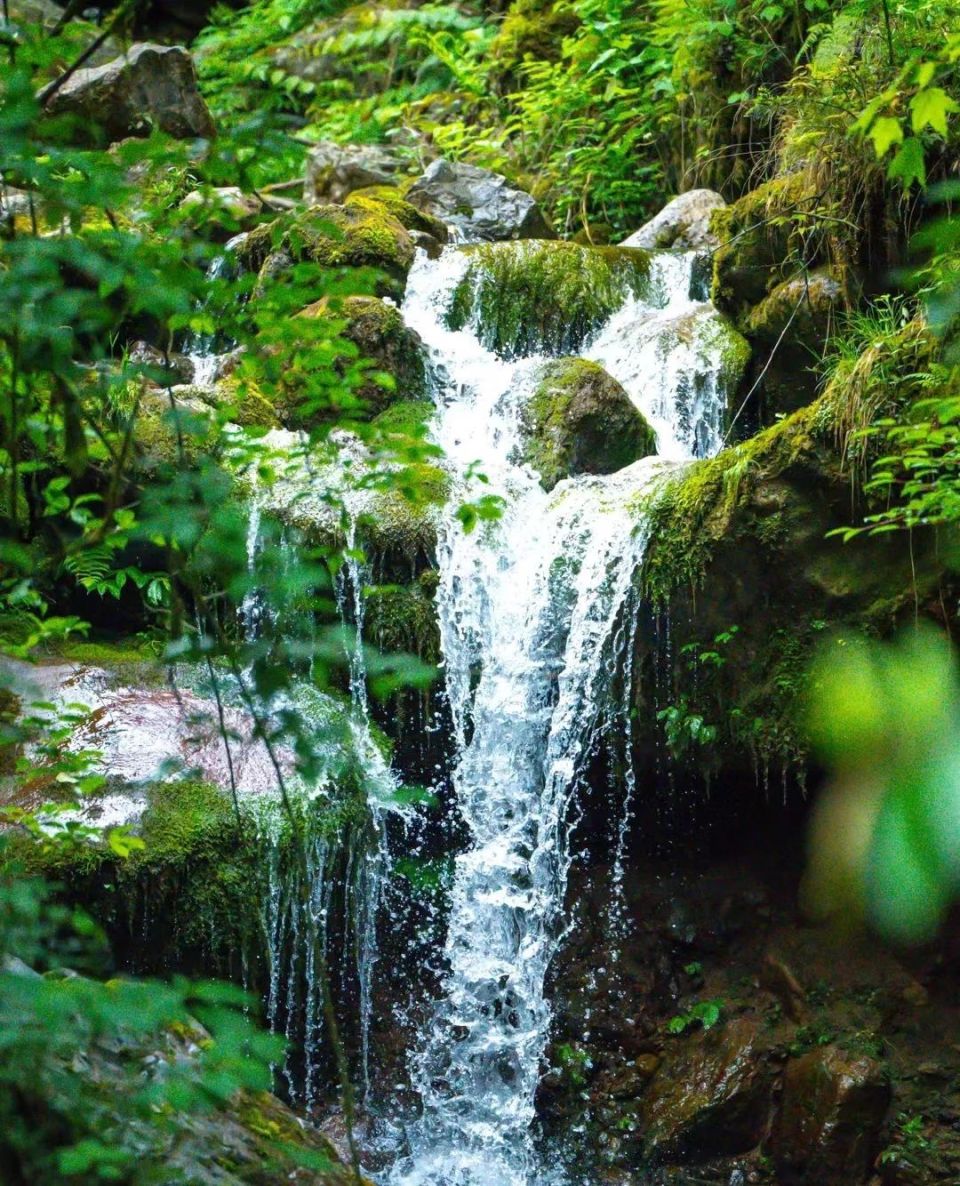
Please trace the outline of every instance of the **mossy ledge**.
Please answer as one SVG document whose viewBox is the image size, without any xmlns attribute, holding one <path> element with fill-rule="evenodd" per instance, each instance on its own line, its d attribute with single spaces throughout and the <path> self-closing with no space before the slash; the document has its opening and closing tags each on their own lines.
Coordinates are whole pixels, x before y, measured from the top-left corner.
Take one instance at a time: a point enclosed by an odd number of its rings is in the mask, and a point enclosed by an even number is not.
<svg viewBox="0 0 960 1186">
<path fill-rule="evenodd" d="M 936 617 L 949 578 L 937 553 L 934 533 L 916 532 L 912 541 L 900 536 L 858 537 L 847 543 L 831 533 L 855 520 L 860 460 L 848 448 L 853 429 L 888 409 L 897 391 L 887 391 L 887 402 L 861 398 L 860 419 L 850 422 L 851 382 L 863 383 L 870 359 L 863 359 L 858 373 L 841 373 L 819 399 L 738 446 L 684 468 L 643 503 L 651 538 L 639 580 L 649 609 L 650 630 L 641 641 L 638 663 L 646 667 L 638 696 L 641 703 L 656 684 L 660 644 L 653 640 L 669 636 L 672 655 L 715 651 L 717 635 L 725 635 L 719 668 L 699 671 L 694 660 L 673 664 L 668 704 L 715 727 L 715 742 L 689 746 L 682 758 L 703 775 L 735 780 L 774 764 L 802 779 L 807 762 L 803 716 L 805 671 L 828 626 L 840 636 L 889 634 L 902 619 L 927 612 Z M 640 744 L 650 757 L 660 725 L 652 722 Z M 654 720 L 650 704 L 638 705 L 638 719 Z"/>
<path fill-rule="evenodd" d="M 574 354 L 630 296 L 641 296 L 649 290 L 650 256 L 637 248 L 591 247 L 564 241 L 526 241 L 482 245 L 466 249 L 470 263 L 453 296 L 446 320 L 453 330 L 473 326 L 484 345 L 506 359 L 537 353 Z"/>
</svg>

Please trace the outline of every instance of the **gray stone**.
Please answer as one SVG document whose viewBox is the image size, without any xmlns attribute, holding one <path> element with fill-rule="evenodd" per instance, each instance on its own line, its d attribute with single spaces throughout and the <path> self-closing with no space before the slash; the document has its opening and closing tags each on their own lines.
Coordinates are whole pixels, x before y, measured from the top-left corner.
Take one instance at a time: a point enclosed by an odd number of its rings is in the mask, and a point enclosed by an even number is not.
<svg viewBox="0 0 960 1186">
<path fill-rule="evenodd" d="M 411 204 L 457 228 L 467 240 L 556 239 L 555 233 L 548 225 L 535 199 L 529 194 L 513 186 L 501 175 L 472 165 L 439 159 L 433 162 L 420 179 L 411 187 L 406 196 Z"/>
<path fill-rule="evenodd" d="M 726 205 L 724 199 L 716 192 L 706 189 L 696 189 L 680 195 L 668 203 L 657 215 L 624 241 L 623 246 L 649 249 L 712 250 L 719 246 L 719 241 L 710 229 L 710 221 L 713 211 Z"/>
<path fill-rule="evenodd" d="M 329 202 L 340 203 L 353 191 L 377 185 L 392 184 L 401 167 L 401 161 L 389 148 L 375 145 L 342 145 L 329 141 L 323 141 L 316 145 L 308 154 L 304 192 L 304 200 L 311 205 Z"/>
<path fill-rule="evenodd" d="M 56 92 L 47 87 L 39 96 L 52 114 L 72 115 L 78 120 L 78 128 L 94 137 L 99 128 L 111 142 L 130 136 L 146 136 L 155 128 L 179 139 L 198 137 L 210 139 L 216 134 L 213 120 L 199 91 L 192 55 L 182 47 L 137 42 L 123 55 L 102 66 L 79 70 Z"/>
</svg>

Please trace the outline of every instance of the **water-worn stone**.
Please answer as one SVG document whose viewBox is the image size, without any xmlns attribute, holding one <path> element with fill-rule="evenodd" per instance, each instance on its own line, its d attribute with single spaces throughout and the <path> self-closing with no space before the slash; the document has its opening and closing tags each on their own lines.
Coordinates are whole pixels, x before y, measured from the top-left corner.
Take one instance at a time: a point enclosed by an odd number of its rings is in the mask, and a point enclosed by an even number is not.
<svg viewBox="0 0 960 1186">
<path fill-rule="evenodd" d="M 212 117 L 199 90 L 192 55 L 182 47 L 137 42 L 123 55 L 99 67 L 78 70 L 59 90 L 44 89 L 40 96 L 50 113 L 75 116 L 79 130 L 92 137 L 98 129 L 112 142 L 128 136 L 146 136 L 155 128 L 177 138 L 184 139 L 196 137 L 211 138 L 216 134 Z"/>
<path fill-rule="evenodd" d="M 792 1062 L 786 1067 L 781 1110 L 771 1138 L 771 1152 L 783 1186 L 855 1186 L 866 1178 L 879 1144 L 880 1131 L 891 1097 L 890 1085 L 884 1078 L 882 1065 L 871 1057 L 850 1057 L 834 1047 L 821 1047 Z"/>
<path fill-rule="evenodd" d="M 540 374 L 538 386 L 521 411 L 522 446 L 521 459 L 530 464 L 539 475 L 545 489 L 550 490 L 563 478 L 579 474 L 610 474 L 656 451 L 653 432 L 622 386 L 597 363 L 574 358 L 556 360 L 546 364 Z"/>
<path fill-rule="evenodd" d="M 504 176 L 470 164 L 438 159 L 432 163 L 420 179 L 411 187 L 406 196 L 410 203 L 460 230 L 466 237 L 476 240 L 501 240 L 557 237 L 547 223 L 537 202 L 531 195 L 510 184 Z"/>
<path fill-rule="evenodd" d="M 340 203 L 350 194 L 362 188 L 391 184 L 401 168 L 402 162 L 388 147 L 374 145 L 344 145 L 329 141 L 320 141 L 308 154 L 303 198 L 310 205 L 326 202 Z"/>
<path fill-rule="evenodd" d="M 652 219 L 626 239 L 622 246 L 648 249 L 711 250 L 719 246 L 719 239 L 710 226 L 712 214 L 727 205 L 721 195 L 709 189 L 698 189 L 688 191 L 673 199 Z"/>
<path fill-rule="evenodd" d="M 644 1099 L 645 1147 L 654 1161 L 693 1162 L 744 1152 L 755 1147 L 764 1135 L 770 1107 L 770 1076 L 758 1043 L 758 1028 L 754 1022 L 742 1018 L 691 1039 L 664 1060 Z"/>
</svg>

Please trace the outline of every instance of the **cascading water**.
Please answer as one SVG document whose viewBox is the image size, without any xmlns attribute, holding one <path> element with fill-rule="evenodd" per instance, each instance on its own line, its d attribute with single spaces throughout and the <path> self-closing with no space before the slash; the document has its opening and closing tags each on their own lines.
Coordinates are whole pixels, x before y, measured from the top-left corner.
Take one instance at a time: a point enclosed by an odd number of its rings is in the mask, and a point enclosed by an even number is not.
<svg viewBox="0 0 960 1186">
<path fill-rule="evenodd" d="M 454 290 L 468 268 L 465 253 L 449 248 L 436 262 L 420 255 L 409 280 L 403 315 L 431 351 L 437 403 L 434 434 L 456 479 L 449 515 L 440 532 L 438 603 L 446 683 L 458 749 L 453 783 L 471 844 L 456 860 L 446 941 L 444 990 L 412 1057 L 411 1072 L 423 1108 L 388 1179 L 393 1186 L 527 1186 L 555 1177 L 536 1161 L 532 1134 L 534 1099 L 551 1018 L 544 988 L 547 969 L 562 937 L 562 910 L 570 858 L 568 815 L 585 763 L 608 720 L 608 693 L 628 662 L 633 643 L 628 611 L 646 540 L 641 504 L 666 464 L 717 451 L 721 442 L 723 352 L 695 326 L 710 323 L 711 307 L 691 299 L 692 256 L 655 256 L 648 300 L 630 299 L 582 352 L 611 371 L 656 429 L 661 458 L 639 461 L 611 476 L 568 478 L 547 494 L 530 468 L 516 462 L 522 402 L 532 392 L 543 357 L 504 362 L 481 345 L 475 329 L 449 330 L 445 317 Z M 460 502 L 491 492 L 504 499 L 501 519 L 466 534 L 455 512 Z M 685 336 L 665 360 L 663 335 L 686 322 Z"/>
</svg>

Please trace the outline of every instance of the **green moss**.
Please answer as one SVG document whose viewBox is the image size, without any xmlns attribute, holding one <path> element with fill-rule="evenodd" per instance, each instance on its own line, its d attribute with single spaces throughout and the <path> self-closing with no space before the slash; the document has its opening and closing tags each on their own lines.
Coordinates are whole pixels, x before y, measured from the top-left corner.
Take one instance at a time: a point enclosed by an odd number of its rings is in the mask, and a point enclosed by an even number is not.
<svg viewBox="0 0 960 1186">
<path fill-rule="evenodd" d="M 379 201 L 364 204 L 316 206 L 300 214 L 287 215 L 254 229 L 237 247 L 238 261 L 246 271 L 261 271 L 271 255 L 281 251 L 294 262 L 310 262 L 328 268 L 363 267 L 377 269 L 385 275 L 379 288 L 385 293 L 400 295 L 415 253 L 413 242 L 403 225 Z"/>
<path fill-rule="evenodd" d="M 218 380 L 213 390 L 213 398 L 216 406 L 224 409 L 232 422 L 242 427 L 271 428 L 279 427 L 281 422 L 277 409 L 256 381 L 241 371 Z"/>
<path fill-rule="evenodd" d="M 374 418 L 373 424 L 385 437 L 396 436 L 418 440 L 423 438 L 434 413 L 434 404 L 425 400 L 402 400 L 394 404 Z"/>
<path fill-rule="evenodd" d="M 806 171 L 798 171 L 770 180 L 731 205 L 714 211 L 711 217 L 711 228 L 722 244 L 714 253 L 711 297 L 718 308 L 738 319 L 752 306 L 761 301 L 770 289 L 796 271 L 801 261 L 808 267 L 816 262 L 810 240 L 815 228 L 817 194 Z"/>
<path fill-rule="evenodd" d="M 507 359 L 537 352 L 575 354 L 590 336 L 632 295 L 640 295 L 648 290 L 650 255 L 635 249 L 584 246 L 564 241 L 528 241 L 515 243 L 486 244 L 469 249 L 470 266 L 456 290 L 446 319 L 453 330 L 472 324 L 485 345 Z"/>
<path fill-rule="evenodd" d="M 821 399 L 737 446 L 726 449 L 713 458 L 692 463 L 642 503 L 644 511 L 650 515 L 650 536 L 655 542 L 644 563 L 643 577 L 644 593 L 655 605 L 666 606 L 673 591 L 680 585 L 699 587 L 716 543 L 728 537 L 734 514 L 746 501 L 760 478 L 774 476 L 800 457 L 831 440 L 835 422 L 832 406 Z"/>
<path fill-rule="evenodd" d="M 523 409 L 524 443 L 520 457 L 537 471 L 546 489 L 552 489 L 560 479 L 579 473 L 612 473 L 656 451 L 656 435 L 619 384 L 597 363 L 577 358 L 568 358 L 546 363 L 539 376 L 538 385 Z"/>
<path fill-rule="evenodd" d="M 448 241 L 449 233 L 445 224 L 438 218 L 415 207 L 404 198 L 400 190 L 391 186 L 382 185 L 369 187 L 355 191 L 346 198 L 345 205 L 374 213 L 387 213 L 409 231 L 414 230 L 430 235 L 443 245 Z"/>
<path fill-rule="evenodd" d="M 366 626 L 368 637 L 384 653 L 412 653 L 430 664 L 438 664 L 440 657 L 440 639 L 434 595 L 436 572 L 429 568 L 415 582 L 405 586 L 384 586 L 373 589 L 367 597 Z"/>
<path fill-rule="evenodd" d="M 449 498 L 450 478 L 443 470 L 428 463 L 415 463 L 404 468 L 409 480 L 402 488 L 385 490 L 378 494 L 372 511 L 362 516 L 360 525 L 366 549 L 372 555 L 382 559 L 386 557 L 403 557 L 413 561 L 419 556 L 432 555 L 436 547 L 437 511 Z"/>
</svg>

